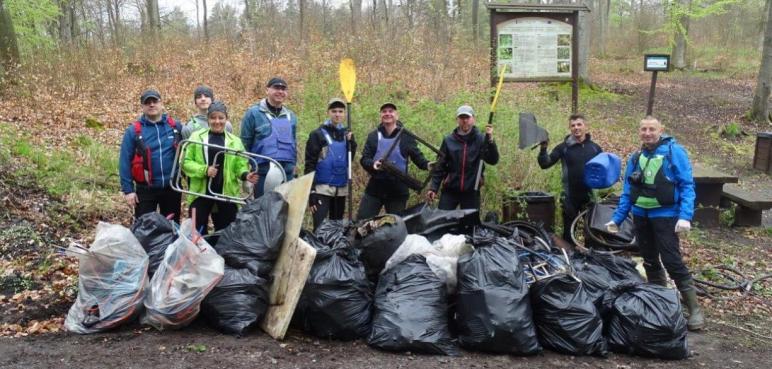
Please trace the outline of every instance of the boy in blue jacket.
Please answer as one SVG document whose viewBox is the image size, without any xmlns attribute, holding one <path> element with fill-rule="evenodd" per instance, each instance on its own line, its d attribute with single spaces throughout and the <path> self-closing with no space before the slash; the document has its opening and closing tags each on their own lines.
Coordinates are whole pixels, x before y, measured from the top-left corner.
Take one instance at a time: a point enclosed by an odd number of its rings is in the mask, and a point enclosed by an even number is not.
<svg viewBox="0 0 772 369">
<path fill-rule="evenodd" d="M 679 247 L 678 233 L 689 231 L 694 211 L 695 192 L 691 166 L 686 150 L 672 137 L 663 134 L 664 127 L 659 120 L 651 116 L 647 116 L 639 124 L 639 134 L 642 144 L 641 150 L 633 154 L 627 162 L 623 192 L 612 220 L 605 225 L 610 232 L 618 232 L 618 228 L 632 208 L 636 235 L 649 282 L 666 286 L 667 277 L 665 270 L 675 282 L 685 302 L 689 313 L 688 330 L 701 330 L 705 324 L 703 315 L 699 306 L 692 277 L 682 258 Z"/>
<path fill-rule="evenodd" d="M 180 139 L 179 128 L 176 122 L 164 113 L 160 93 L 152 88 L 143 92 L 140 97 L 142 115 L 125 130 L 121 146 L 119 161 L 119 170 L 121 189 L 128 204 L 134 208 L 134 216 L 138 217 L 143 214 L 155 211 L 158 207 L 164 216 L 173 215 L 173 219 L 178 223 L 180 216 L 181 194 L 171 189 L 171 182 L 175 173 L 172 172 L 177 145 Z"/>
</svg>

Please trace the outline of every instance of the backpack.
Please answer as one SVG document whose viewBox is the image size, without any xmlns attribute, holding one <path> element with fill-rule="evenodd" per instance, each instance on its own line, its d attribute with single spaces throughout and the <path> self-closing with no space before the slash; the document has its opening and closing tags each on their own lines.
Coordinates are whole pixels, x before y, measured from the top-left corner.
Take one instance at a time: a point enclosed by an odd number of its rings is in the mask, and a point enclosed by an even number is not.
<svg viewBox="0 0 772 369">
<path fill-rule="evenodd" d="M 152 182 L 152 173 L 151 158 L 152 156 L 149 148 L 144 141 L 141 130 L 141 123 L 138 119 L 133 125 L 135 136 L 135 152 L 131 162 L 131 173 L 132 177 L 135 182 L 150 185 Z M 171 117 L 167 117 L 166 122 L 172 129 L 174 133 L 174 141 L 173 145 L 176 152 L 180 135 L 177 129 L 175 121 Z"/>
</svg>

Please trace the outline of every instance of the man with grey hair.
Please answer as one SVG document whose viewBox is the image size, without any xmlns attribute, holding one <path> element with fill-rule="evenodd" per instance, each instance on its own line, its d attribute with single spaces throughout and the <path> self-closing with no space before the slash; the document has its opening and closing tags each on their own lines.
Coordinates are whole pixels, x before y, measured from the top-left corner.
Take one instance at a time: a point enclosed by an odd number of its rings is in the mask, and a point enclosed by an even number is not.
<svg viewBox="0 0 772 369">
<path fill-rule="evenodd" d="M 452 210 L 458 207 L 462 209 L 480 209 L 480 195 L 479 186 L 476 186 L 478 167 L 481 161 L 491 165 L 496 165 L 499 160 L 499 153 L 493 137 L 493 128 L 490 124 L 485 127 L 485 133 L 480 132 L 475 125 L 475 113 L 472 107 L 468 105 L 462 105 L 457 109 L 456 116 L 457 128 L 444 138 L 440 148 L 442 160 L 433 170 L 431 183 L 426 195 L 428 201 L 433 201 L 442 185 L 442 192 L 439 200 L 438 209 Z M 484 179 L 481 175 L 480 179 L 481 185 Z"/>
</svg>

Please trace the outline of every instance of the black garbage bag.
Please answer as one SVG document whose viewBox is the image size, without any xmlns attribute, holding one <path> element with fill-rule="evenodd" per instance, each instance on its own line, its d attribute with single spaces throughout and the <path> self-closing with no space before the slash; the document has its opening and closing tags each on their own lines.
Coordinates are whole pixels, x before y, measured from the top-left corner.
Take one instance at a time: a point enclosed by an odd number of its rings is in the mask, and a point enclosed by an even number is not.
<svg viewBox="0 0 772 369">
<path fill-rule="evenodd" d="M 426 237 L 431 241 L 438 239 L 443 235 L 448 233 L 453 234 L 461 234 L 468 233 L 467 229 L 479 223 L 478 209 L 467 209 L 443 210 L 430 207 L 427 203 L 422 203 L 405 210 L 401 214 L 409 234 L 418 234 Z"/>
<path fill-rule="evenodd" d="M 558 274 L 551 277 L 536 281 L 531 287 L 530 292 L 534 317 L 540 341 L 544 347 L 561 353 L 573 355 L 594 355 L 605 356 L 607 352 L 607 344 L 603 336 L 603 323 L 599 312 L 592 298 L 583 287 L 583 283 L 567 274 Z"/>
<path fill-rule="evenodd" d="M 311 234 L 305 233 L 302 238 L 317 249 L 317 254 L 310 272 L 293 317 L 297 324 L 305 331 L 321 338 L 347 340 L 351 340 L 364 337 L 369 333 L 372 310 L 373 294 L 362 263 L 358 258 L 358 252 L 351 248 L 331 248 L 323 244 Z"/>
<path fill-rule="evenodd" d="M 235 220 L 227 227 L 223 231 L 214 247 L 218 254 L 224 258 L 226 265 L 235 268 L 247 268 L 264 279 L 270 274 L 273 264 L 278 257 L 285 232 L 284 230 L 288 212 L 288 204 L 279 193 L 272 191 L 249 203 L 240 209 Z"/>
<path fill-rule="evenodd" d="M 605 333 L 610 349 L 615 352 L 667 359 L 684 359 L 688 357 L 687 334 L 687 322 L 683 315 L 679 297 L 675 290 L 657 285 L 632 282 L 625 282 L 613 287 L 603 296 L 603 311 L 606 318 L 605 325 Z"/>
<path fill-rule="evenodd" d="M 164 257 L 167 247 L 173 243 L 177 238 L 174 228 L 174 223 L 157 212 L 151 212 L 142 215 L 136 219 L 131 228 L 131 231 L 140 243 L 147 254 L 149 258 L 148 276 L 152 277 L 162 261 Z"/>
<path fill-rule="evenodd" d="M 611 254 L 595 252 L 591 250 L 587 254 L 575 253 L 571 256 L 571 263 L 574 269 L 576 276 L 584 282 L 586 291 L 592 296 L 595 301 L 599 303 L 605 291 L 621 282 L 629 281 L 640 283 L 644 281 L 642 277 L 637 270 L 635 262 L 628 258 Z"/>
<path fill-rule="evenodd" d="M 201 305 L 201 315 L 205 317 L 209 323 L 222 332 L 240 336 L 259 323 L 265 315 L 269 304 L 268 297 L 270 284 L 266 280 L 246 269 L 235 269 L 226 265 L 222 279 L 214 289 L 206 296 Z"/>
<path fill-rule="evenodd" d="M 535 326 L 532 319 L 532 312 L 528 294 L 528 286 L 514 246 L 503 238 L 498 238 L 495 242 L 487 246 L 476 248 L 473 253 L 464 255 L 459 258 L 458 265 L 457 325 L 461 346 L 470 349 L 489 352 L 527 355 L 541 353 L 541 347 L 538 340 Z"/>
<path fill-rule="evenodd" d="M 378 276 L 383 269 L 388 260 L 404 241 L 407 236 L 407 232 L 405 224 L 401 217 L 390 214 L 386 214 L 365 221 L 359 224 L 355 230 L 354 247 L 361 251 L 360 257 L 364 264 L 368 278 L 375 283 L 378 279 Z"/>
<path fill-rule="evenodd" d="M 458 355 L 459 351 L 449 331 L 448 322 L 448 299 L 445 282 L 432 272 L 422 255 L 414 254 L 388 270 L 380 277 L 375 297 L 375 309 L 368 344 L 374 347 L 390 351 L 407 351 L 430 354 Z"/>
<path fill-rule="evenodd" d="M 314 234 L 315 237 L 324 244 L 333 248 L 347 248 L 351 247 L 351 240 L 349 237 L 349 232 L 350 225 L 347 220 L 335 220 L 325 219 L 317 229 Z"/>
</svg>

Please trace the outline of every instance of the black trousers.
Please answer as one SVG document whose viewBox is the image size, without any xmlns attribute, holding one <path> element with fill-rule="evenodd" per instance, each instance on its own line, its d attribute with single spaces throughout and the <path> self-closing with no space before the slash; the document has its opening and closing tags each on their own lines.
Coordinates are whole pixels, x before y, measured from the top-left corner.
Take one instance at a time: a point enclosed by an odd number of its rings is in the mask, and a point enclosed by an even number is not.
<svg viewBox="0 0 772 369">
<path fill-rule="evenodd" d="M 378 215 L 382 207 L 385 207 L 386 213 L 395 214 L 405 210 L 409 195 L 395 197 L 391 196 L 375 196 L 365 193 L 360 201 L 360 203 L 357 214 L 357 220 L 361 220 L 371 218 Z"/>
<path fill-rule="evenodd" d="M 661 272 L 663 264 L 669 275 L 676 283 L 679 289 L 691 280 L 691 275 L 683 260 L 680 250 L 679 240 L 678 236 L 675 232 L 675 226 L 677 222 L 677 217 L 650 218 L 639 216 L 634 216 L 635 231 L 641 255 L 644 260 L 644 265 L 648 273 Z"/>
<path fill-rule="evenodd" d="M 195 220 L 196 226 L 202 235 L 208 234 L 208 223 L 210 215 L 214 224 L 215 231 L 223 229 L 236 219 L 238 209 L 237 204 L 200 197 L 194 200 L 189 209 L 189 216 L 193 217 L 193 210 L 196 209 Z"/>
<path fill-rule="evenodd" d="M 459 207 L 462 209 L 480 209 L 480 191 L 469 191 L 465 192 L 444 190 L 441 193 L 438 206 L 438 209 L 445 210 L 454 210 Z"/>
<path fill-rule="evenodd" d="M 581 194 L 577 196 L 568 196 L 564 191 L 561 195 L 561 206 L 563 222 L 563 231 L 562 238 L 569 243 L 574 244 L 571 235 L 571 227 L 572 223 L 576 217 L 582 210 L 588 206 L 590 202 L 590 198 L 589 194 Z"/>
<path fill-rule="evenodd" d="M 313 214 L 313 226 L 315 231 L 329 215 L 329 219 L 334 220 L 342 220 L 344 215 L 346 204 L 346 197 L 342 196 L 329 196 L 316 194 L 312 194 L 311 202 L 316 205 L 316 210 Z"/>
<path fill-rule="evenodd" d="M 142 185 L 137 185 L 135 191 L 138 198 L 138 202 L 134 209 L 134 214 L 135 218 L 147 213 L 154 212 L 160 209 L 160 213 L 165 216 L 173 215 L 173 220 L 178 223 L 180 222 L 181 200 L 181 193 L 175 191 L 170 188 L 152 188 Z"/>
</svg>

